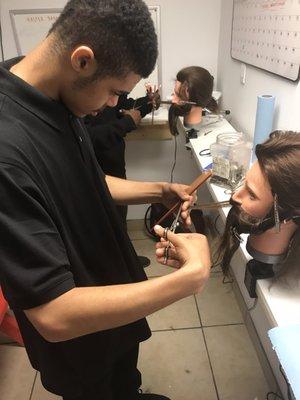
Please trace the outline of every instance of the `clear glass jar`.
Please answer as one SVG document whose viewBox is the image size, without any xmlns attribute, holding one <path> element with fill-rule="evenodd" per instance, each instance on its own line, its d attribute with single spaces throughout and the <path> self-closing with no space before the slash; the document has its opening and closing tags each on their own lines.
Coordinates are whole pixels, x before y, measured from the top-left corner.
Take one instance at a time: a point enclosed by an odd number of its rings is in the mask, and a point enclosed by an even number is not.
<svg viewBox="0 0 300 400">
<path fill-rule="evenodd" d="M 233 190 L 241 181 L 244 177 L 249 165 L 251 150 L 246 141 L 243 133 L 239 132 L 220 133 L 217 137 L 216 143 L 213 143 L 210 148 L 213 161 L 213 165 L 212 170 L 213 174 L 211 182 Z"/>
</svg>

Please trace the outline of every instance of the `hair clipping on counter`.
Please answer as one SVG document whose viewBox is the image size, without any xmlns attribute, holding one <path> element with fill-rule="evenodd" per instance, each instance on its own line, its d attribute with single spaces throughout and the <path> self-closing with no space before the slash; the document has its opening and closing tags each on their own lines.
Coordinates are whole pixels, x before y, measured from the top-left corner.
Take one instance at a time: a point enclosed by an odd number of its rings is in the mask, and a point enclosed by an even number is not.
<svg viewBox="0 0 300 400">
<path fill-rule="evenodd" d="M 204 149 L 199 152 L 199 156 L 203 157 L 206 156 L 211 156 L 211 152 L 210 149 L 206 148 L 208 149 Z"/>
</svg>

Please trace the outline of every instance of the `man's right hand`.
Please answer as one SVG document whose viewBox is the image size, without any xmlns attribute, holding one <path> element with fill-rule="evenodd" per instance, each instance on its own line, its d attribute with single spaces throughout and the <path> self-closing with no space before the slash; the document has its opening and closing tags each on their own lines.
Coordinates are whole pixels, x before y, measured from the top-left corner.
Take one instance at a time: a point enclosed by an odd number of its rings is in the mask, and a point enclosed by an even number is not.
<svg viewBox="0 0 300 400">
<path fill-rule="evenodd" d="M 122 111 L 123 115 L 129 115 L 133 120 L 136 126 L 138 126 L 140 124 L 142 117 L 141 119 L 141 114 L 139 110 L 135 109 L 132 109 L 128 110 L 124 110 Z"/>
<path fill-rule="evenodd" d="M 157 235 L 161 237 L 161 241 L 156 244 L 156 256 L 159 263 L 164 264 L 177 269 L 183 269 L 192 273 L 195 278 L 195 293 L 198 293 L 202 289 L 204 284 L 209 277 L 210 271 L 212 264 L 209 246 L 207 239 L 204 235 L 194 233 L 182 234 L 176 234 L 170 231 L 167 232 L 167 241 L 164 238 L 165 229 L 160 226 L 155 226 L 154 229 Z M 170 247 L 167 260 L 165 260 L 165 249 L 169 244 L 170 240 Z"/>
<path fill-rule="evenodd" d="M 161 87 L 156 87 L 156 85 L 152 86 L 151 84 L 146 84 L 146 89 L 147 95 L 155 110 L 158 110 L 161 104 L 160 88 Z"/>
</svg>

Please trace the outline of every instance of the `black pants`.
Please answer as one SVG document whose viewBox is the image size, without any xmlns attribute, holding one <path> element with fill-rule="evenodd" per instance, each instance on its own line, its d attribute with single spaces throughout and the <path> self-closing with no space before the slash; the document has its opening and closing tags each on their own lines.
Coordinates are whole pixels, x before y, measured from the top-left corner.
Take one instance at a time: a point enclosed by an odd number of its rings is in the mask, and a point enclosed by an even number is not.
<svg viewBox="0 0 300 400">
<path fill-rule="evenodd" d="M 134 400 L 137 396 L 138 390 L 141 385 L 141 375 L 137 368 L 139 346 L 136 347 L 121 357 L 107 374 L 104 380 L 95 384 L 94 387 L 89 387 L 85 389 L 85 393 L 79 397 L 73 398 L 63 397 L 64 400 Z"/>
<path fill-rule="evenodd" d="M 118 205 L 117 208 L 117 210 L 120 216 L 122 224 L 123 224 L 126 231 L 127 231 L 127 220 L 128 206 L 120 205 Z"/>
</svg>

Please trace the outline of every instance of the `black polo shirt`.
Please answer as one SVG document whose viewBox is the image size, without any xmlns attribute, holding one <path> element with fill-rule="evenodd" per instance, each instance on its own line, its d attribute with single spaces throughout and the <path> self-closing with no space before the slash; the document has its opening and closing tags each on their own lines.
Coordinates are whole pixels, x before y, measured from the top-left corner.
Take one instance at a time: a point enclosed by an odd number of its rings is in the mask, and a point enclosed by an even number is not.
<svg viewBox="0 0 300 400">
<path fill-rule="evenodd" d="M 83 385 L 92 384 L 104 374 L 117 355 L 150 336 L 149 328 L 145 319 L 123 327 L 83 336 L 73 340 L 57 343 L 49 343 L 42 338 L 26 317 L 23 311 L 48 302 L 75 287 L 120 284 L 142 281 L 147 278 L 140 267 L 133 247 L 122 225 L 105 181 L 105 177 L 98 165 L 88 136 L 80 119 L 76 118 L 62 103 L 49 99 L 33 87 L 9 72 L 9 68 L 19 60 L 14 59 L 4 63 L 0 69 L 0 265 L 1 285 L 5 296 L 16 315 L 29 357 L 34 368 L 40 370 L 43 383 L 49 390 L 61 395 L 75 396 L 81 393 Z"/>
</svg>

